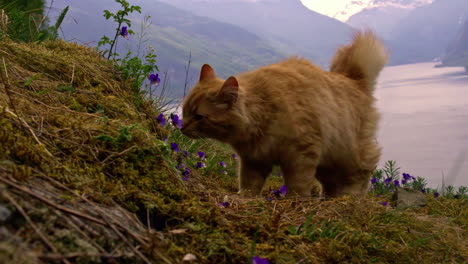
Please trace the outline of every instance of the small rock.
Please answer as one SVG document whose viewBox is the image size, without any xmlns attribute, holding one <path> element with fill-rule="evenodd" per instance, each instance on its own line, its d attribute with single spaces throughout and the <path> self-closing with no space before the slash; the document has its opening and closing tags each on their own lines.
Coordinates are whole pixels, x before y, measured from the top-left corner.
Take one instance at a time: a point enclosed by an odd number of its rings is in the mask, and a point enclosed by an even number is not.
<svg viewBox="0 0 468 264">
<path fill-rule="evenodd" d="M 4 223 L 5 222 L 9 219 L 11 215 L 11 211 L 5 206 L 2 204 L 0 204 L 0 223 Z"/>
<path fill-rule="evenodd" d="M 397 188 L 397 189 L 393 195 L 392 200 L 395 202 L 396 208 L 401 209 L 415 207 L 423 207 L 427 205 L 427 203 L 426 198 L 424 194 L 418 191 L 413 190 L 406 188 Z"/>
<path fill-rule="evenodd" d="M 190 253 L 187 254 L 183 257 L 182 262 L 192 262 L 197 260 L 197 257 L 194 255 Z"/>
<path fill-rule="evenodd" d="M 185 234 L 187 231 L 187 229 L 173 229 L 175 230 L 170 230 L 169 233 L 174 234 Z"/>
</svg>

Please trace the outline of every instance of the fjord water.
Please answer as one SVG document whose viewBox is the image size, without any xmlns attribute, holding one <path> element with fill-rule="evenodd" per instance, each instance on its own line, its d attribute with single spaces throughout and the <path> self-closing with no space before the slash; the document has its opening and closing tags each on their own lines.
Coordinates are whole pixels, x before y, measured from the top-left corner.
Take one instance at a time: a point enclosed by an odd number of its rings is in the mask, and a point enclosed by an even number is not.
<svg viewBox="0 0 468 264">
<path fill-rule="evenodd" d="M 427 179 L 430 187 L 441 187 L 443 179 L 446 184 L 461 185 L 468 186 L 468 75 L 464 72 L 464 68 L 434 68 L 435 63 L 421 63 L 414 64 L 386 67 L 380 75 L 376 91 L 377 105 L 382 115 L 378 139 L 383 149 L 381 165 L 387 160 L 395 160 L 402 170 L 414 176 L 420 176 Z"/>
<path fill-rule="evenodd" d="M 441 187 L 443 177 L 446 184 L 468 186 L 468 75 L 464 72 L 464 68 L 434 68 L 435 63 L 421 63 L 386 67 L 380 75 L 376 91 L 377 105 L 382 116 L 379 129 L 378 140 L 383 149 L 380 167 L 388 160 L 395 160 L 403 173 L 407 172 L 414 176 L 424 177 L 428 182 L 429 187 Z M 174 110 L 181 115 L 181 107 Z M 174 104 L 170 108 L 175 109 L 179 104 Z"/>
</svg>

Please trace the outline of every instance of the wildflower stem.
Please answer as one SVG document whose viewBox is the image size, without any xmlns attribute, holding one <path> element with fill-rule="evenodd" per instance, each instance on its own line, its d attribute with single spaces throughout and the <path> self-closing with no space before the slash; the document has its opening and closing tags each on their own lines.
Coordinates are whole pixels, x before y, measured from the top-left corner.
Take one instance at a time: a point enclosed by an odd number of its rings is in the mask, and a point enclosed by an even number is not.
<svg viewBox="0 0 468 264">
<path fill-rule="evenodd" d="M 118 27 L 117 25 L 116 33 L 112 42 L 111 41 L 111 46 L 109 51 L 107 59 L 109 60 L 110 58 L 114 53 L 113 54 L 113 49 L 119 35 L 120 30 L 122 23 L 123 22 L 119 22 Z"/>
</svg>

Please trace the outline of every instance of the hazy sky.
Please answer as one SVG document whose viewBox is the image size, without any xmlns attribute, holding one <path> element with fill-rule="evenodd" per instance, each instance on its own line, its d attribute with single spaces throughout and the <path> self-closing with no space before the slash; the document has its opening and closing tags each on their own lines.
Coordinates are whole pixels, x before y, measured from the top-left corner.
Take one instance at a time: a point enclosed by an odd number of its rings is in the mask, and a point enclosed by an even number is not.
<svg viewBox="0 0 468 264">
<path fill-rule="evenodd" d="M 348 0 L 301 0 L 303 4 L 312 10 L 328 16 L 333 17 L 340 20 L 345 21 L 352 15 L 362 10 L 371 0 L 350 1 Z M 351 4 L 352 2 L 358 3 L 360 4 Z"/>
</svg>

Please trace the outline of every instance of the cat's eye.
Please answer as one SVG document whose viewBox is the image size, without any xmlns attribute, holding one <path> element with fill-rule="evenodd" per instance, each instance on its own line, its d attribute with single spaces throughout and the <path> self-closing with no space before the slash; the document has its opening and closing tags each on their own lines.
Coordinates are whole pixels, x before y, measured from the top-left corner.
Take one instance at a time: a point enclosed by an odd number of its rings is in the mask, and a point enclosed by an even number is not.
<svg viewBox="0 0 468 264">
<path fill-rule="evenodd" d="M 204 116 L 197 114 L 195 114 L 194 117 L 194 119 L 198 121 L 203 119 L 204 117 Z"/>
</svg>

